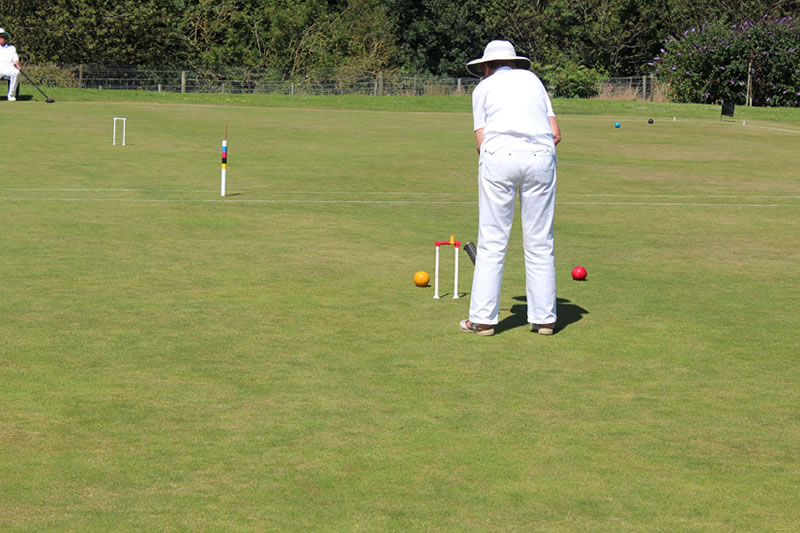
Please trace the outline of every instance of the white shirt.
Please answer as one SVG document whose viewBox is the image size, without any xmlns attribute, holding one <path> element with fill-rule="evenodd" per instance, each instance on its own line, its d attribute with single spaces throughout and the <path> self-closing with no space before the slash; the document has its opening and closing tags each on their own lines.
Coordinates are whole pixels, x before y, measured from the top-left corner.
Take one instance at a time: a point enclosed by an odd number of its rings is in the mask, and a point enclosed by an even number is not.
<svg viewBox="0 0 800 533">
<path fill-rule="evenodd" d="M 542 83 L 534 73 L 526 70 L 501 67 L 490 76 L 482 80 L 473 91 L 472 99 L 474 126 L 475 131 L 484 127 L 482 148 L 490 152 L 494 152 L 511 143 L 525 141 L 541 145 L 555 153 L 555 147 L 549 117 L 555 116 L 550 99 Z"/>
<path fill-rule="evenodd" d="M 0 67 L 12 66 L 14 61 L 19 61 L 16 49 L 14 45 L 6 44 L 0 47 Z"/>
</svg>

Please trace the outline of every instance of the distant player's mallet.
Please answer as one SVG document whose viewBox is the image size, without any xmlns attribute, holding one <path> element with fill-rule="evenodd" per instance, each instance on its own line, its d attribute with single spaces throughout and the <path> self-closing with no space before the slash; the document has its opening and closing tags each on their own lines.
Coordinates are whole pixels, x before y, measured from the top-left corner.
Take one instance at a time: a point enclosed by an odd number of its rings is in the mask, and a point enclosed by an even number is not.
<svg viewBox="0 0 800 533">
<path fill-rule="evenodd" d="M 56 101 L 52 98 L 49 98 L 42 90 L 25 72 L 20 69 L 19 68 L 19 72 L 38 90 L 45 98 L 45 102 L 48 103 L 53 103 Z"/>
</svg>

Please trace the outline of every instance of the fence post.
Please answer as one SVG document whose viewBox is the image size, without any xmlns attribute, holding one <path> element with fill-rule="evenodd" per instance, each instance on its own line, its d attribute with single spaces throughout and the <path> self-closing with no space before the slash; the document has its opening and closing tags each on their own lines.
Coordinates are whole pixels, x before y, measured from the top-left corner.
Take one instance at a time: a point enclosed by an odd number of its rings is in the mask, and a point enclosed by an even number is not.
<svg viewBox="0 0 800 533">
<path fill-rule="evenodd" d="M 379 72 L 377 76 L 377 96 L 383 96 L 383 73 Z"/>
<path fill-rule="evenodd" d="M 459 77 L 457 80 L 457 94 L 459 94 L 459 96 L 462 92 L 462 79 Z"/>
<path fill-rule="evenodd" d="M 186 71 L 181 71 L 181 93 L 186 93 Z"/>
<path fill-rule="evenodd" d="M 83 88 L 83 81 L 84 65 L 80 63 L 78 70 L 78 86 L 79 88 Z"/>
<path fill-rule="evenodd" d="M 647 76 L 643 74 L 642 81 L 642 100 L 645 101 L 647 100 Z"/>
<path fill-rule="evenodd" d="M 225 82 L 222 82 L 221 87 L 221 93 L 224 94 L 225 94 Z"/>
<path fill-rule="evenodd" d="M 752 60 L 750 60 L 748 64 L 747 86 L 746 89 L 746 106 L 751 107 L 752 105 Z"/>
<path fill-rule="evenodd" d="M 295 94 L 295 86 L 294 82 L 291 82 L 290 89 L 290 94 L 293 95 Z"/>
<path fill-rule="evenodd" d="M 160 83 L 158 83 L 157 90 L 158 93 L 162 92 L 162 84 Z"/>
</svg>

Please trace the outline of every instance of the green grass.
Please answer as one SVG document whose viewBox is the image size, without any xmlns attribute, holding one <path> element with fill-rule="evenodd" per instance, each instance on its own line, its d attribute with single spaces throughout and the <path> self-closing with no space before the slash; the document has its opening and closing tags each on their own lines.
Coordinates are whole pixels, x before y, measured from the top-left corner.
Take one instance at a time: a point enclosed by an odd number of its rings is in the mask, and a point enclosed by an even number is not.
<svg viewBox="0 0 800 533">
<path fill-rule="evenodd" d="M 56 102 L 0 102 L 6 169 L 0 181 L 0 336 L 0 529 L 7 531 L 254 531 L 277 530 L 726 531 L 793 530 L 800 521 L 800 391 L 796 334 L 800 327 L 796 266 L 800 260 L 800 130 L 796 110 L 737 109 L 737 121 L 719 122 L 718 107 L 590 101 L 556 101 L 565 141 L 559 147 L 559 192 L 556 223 L 560 331 L 548 339 L 525 328 L 524 283 L 518 224 L 507 262 L 498 335 L 485 339 L 458 332 L 457 321 L 467 316 L 472 266 L 461 256 L 461 299 L 432 299 L 432 289 L 413 287 L 413 272 L 433 269 L 433 241 L 450 237 L 474 241 L 477 230 L 476 162 L 468 98 L 238 97 L 52 90 Z M 219 147 L 227 120 L 229 127 L 229 197 L 219 198 Z M 114 116 L 128 117 L 127 146 L 110 146 Z M 442 292 L 451 292 L 451 254 L 443 254 Z M 590 278 L 581 284 L 568 278 L 574 264 L 586 265 Z"/>
<path fill-rule="evenodd" d="M 428 96 L 424 97 L 408 96 L 379 97 L 356 95 L 329 96 L 264 94 L 247 95 L 235 94 L 159 93 L 155 92 L 73 89 L 62 89 L 50 88 L 46 93 L 59 101 L 82 102 L 125 102 L 187 104 L 201 105 L 336 109 L 409 112 L 428 112 L 471 113 L 470 96 Z M 719 105 L 678 104 L 618 100 L 556 99 L 554 104 L 559 115 L 609 115 L 616 118 L 644 117 L 670 120 L 674 118 L 719 120 L 721 116 Z M 736 120 L 755 121 L 760 120 L 800 126 L 800 108 L 771 108 L 738 106 L 735 111 Z M 31 87 L 23 85 L 22 94 L 38 100 L 45 99 Z M 725 117 L 726 122 L 734 122 L 731 118 Z"/>
</svg>

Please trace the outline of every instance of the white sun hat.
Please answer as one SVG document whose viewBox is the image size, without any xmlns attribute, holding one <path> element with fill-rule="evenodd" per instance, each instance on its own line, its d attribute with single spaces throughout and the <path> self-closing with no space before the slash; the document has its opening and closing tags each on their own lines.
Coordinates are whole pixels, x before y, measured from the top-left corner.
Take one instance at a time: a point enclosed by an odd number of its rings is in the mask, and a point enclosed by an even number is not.
<svg viewBox="0 0 800 533">
<path fill-rule="evenodd" d="M 469 62 L 466 67 L 468 72 L 474 76 L 479 77 L 483 76 L 482 72 L 474 69 L 474 66 L 492 61 L 509 60 L 515 61 L 519 64 L 520 68 L 529 69 L 531 64 L 529 59 L 521 56 L 517 56 L 513 45 L 509 41 L 501 40 L 493 40 L 486 45 L 484 52 L 483 57 Z"/>
<path fill-rule="evenodd" d="M 10 35 L 2 28 L 0 28 L 0 35 L 5 36 L 5 37 L 7 41 L 10 39 Z"/>
</svg>

